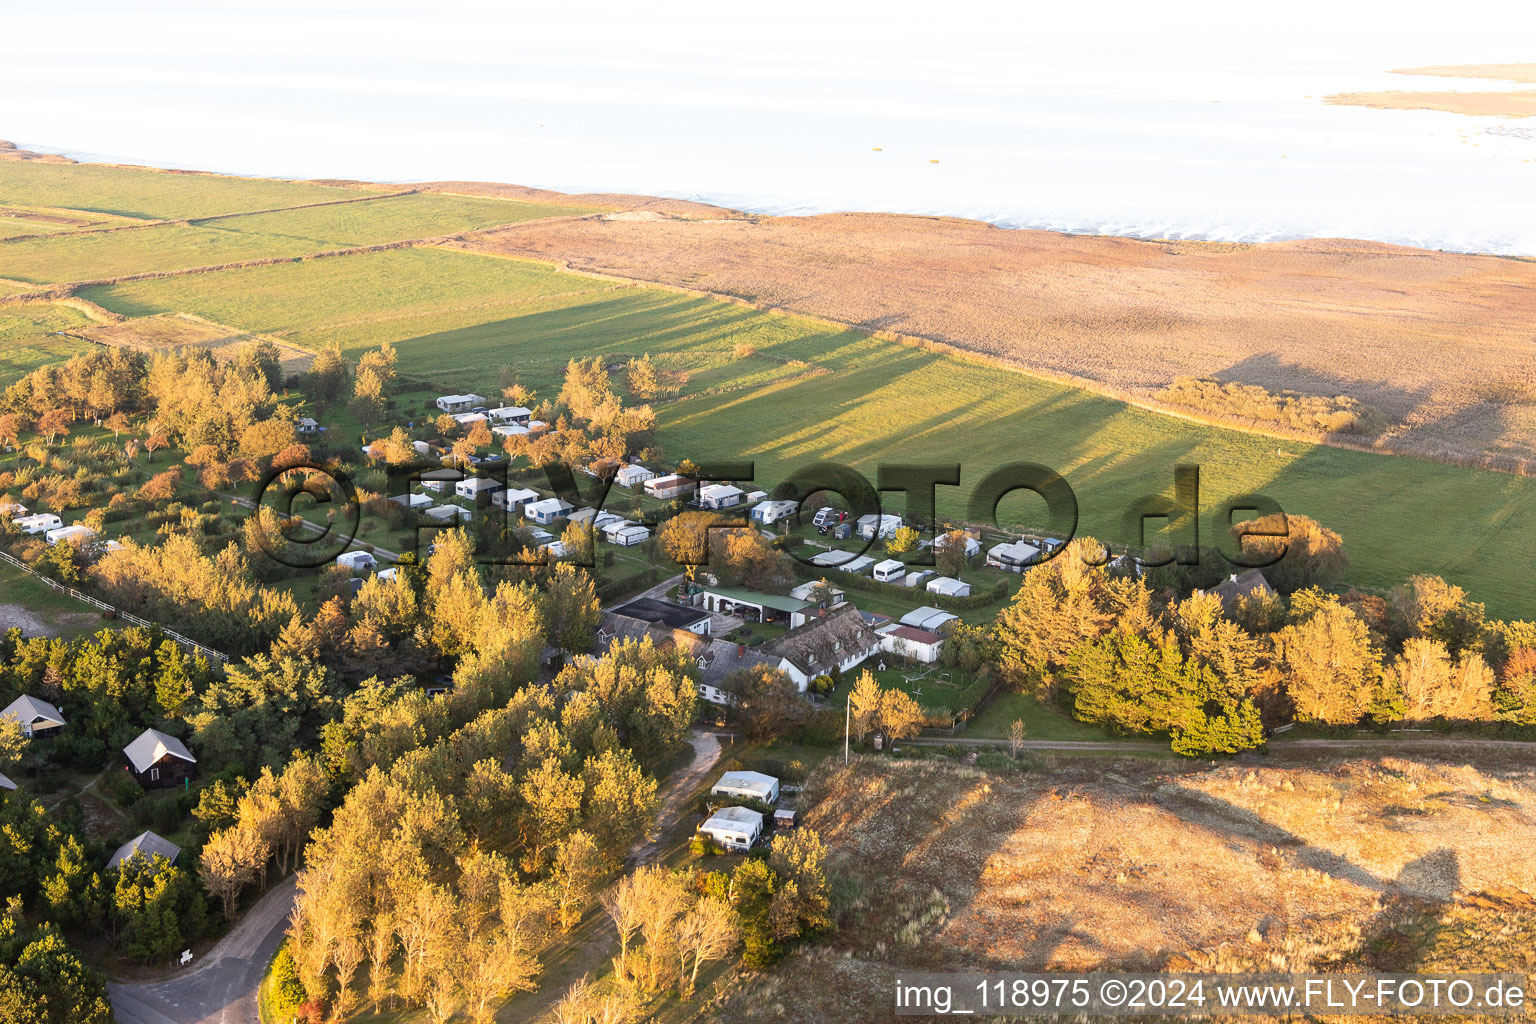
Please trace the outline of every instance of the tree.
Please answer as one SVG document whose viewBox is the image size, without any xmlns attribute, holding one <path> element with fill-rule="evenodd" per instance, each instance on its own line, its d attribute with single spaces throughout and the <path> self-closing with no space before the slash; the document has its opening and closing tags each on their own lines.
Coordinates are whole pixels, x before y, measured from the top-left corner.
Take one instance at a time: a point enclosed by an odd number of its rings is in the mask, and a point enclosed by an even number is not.
<svg viewBox="0 0 1536 1024">
<path fill-rule="evenodd" d="M 35 428 L 38 433 L 47 435 L 50 447 L 62 435 L 66 435 L 70 432 L 73 415 L 67 408 L 55 408 L 44 413 L 38 418 Z"/>
<path fill-rule="evenodd" d="M 1536 647 L 1520 647 L 1511 654 L 1500 675 L 1498 684 L 1493 694 L 1496 718 L 1519 725 L 1536 725 Z"/>
<path fill-rule="evenodd" d="M 859 676 L 849 695 L 851 729 L 854 739 L 860 742 L 878 725 L 881 693 L 878 683 L 872 673 L 866 670 Z"/>
<path fill-rule="evenodd" d="M 643 833 L 653 819 L 657 802 L 657 781 L 646 774 L 628 749 L 610 747 L 587 759 L 583 769 L 584 799 L 584 827 L 590 832 L 603 859 L 610 868 L 618 868 L 633 842 Z"/>
<path fill-rule="evenodd" d="M 579 820 L 584 788 L 580 779 L 564 771 L 557 758 L 547 757 L 524 777 L 519 789 L 526 812 L 521 818 L 526 850 L 525 863 L 528 871 L 542 870 L 554 848 L 574 830 Z"/>
<path fill-rule="evenodd" d="M 226 920 L 233 920 L 241 890 L 255 878 L 259 866 L 264 864 L 269 855 L 270 847 L 259 831 L 249 826 L 236 826 L 214 833 L 204 846 L 198 861 L 199 874 L 208 892 L 220 901 Z"/>
<path fill-rule="evenodd" d="M 1023 748 L 1026 732 L 1022 719 L 1016 719 L 1009 725 L 1008 746 L 1010 757 L 1017 759 Z"/>
<path fill-rule="evenodd" d="M 1450 653 L 1457 654 L 1476 645 L 1481 640 L 1485 616 L 1483 603 L 1471 602 L 1463 589 L 1433 575 L 1415 575 L 1404 584 L 1393 589 L 1389 596 L 1390 627 L 1394 638 L 1400 641 L 1415 637 L 1433 639 L 1446 646 Z"/>
<path fill-rule="evenodd" d="M 914 527 L 902 525 L 888 541 L 886 547 L 887 552 L 894 555 L 909 553 L 917 549 L 920 539 L 920 532 Z"/>
<path fill-rule="evenodd" d="M 724 681 L 724 689 L 734 697 L 734 706 L 744 732 L 753 740 L 769 740 L 795 734 L 804 726 L 810 715 L 811 709 L 792 680 L 782 671 L 770 665 L 759 665 L 734 673 Z"/>
<path fill-rule="evenodd" d="M 13 716 L 0 717 L 0 770 L 8 769 L 19 762 L 28 742 L 18 719 Z"/>
<path fill-rule="evenodd" d="M 103 980 L 55 930 L 46 926 L 33 935 L 17 957 L 13 968 L 0 963 L 0 1019 L 9 1024 L 110 1024 L 114 1019 Z"/>
<path fill-rule="evenodd" d="M 568 651 L 583 651 L 591 647 L 601 618 L 601 605 L 597 598 L 592 577 L 583 570 L 568 564 L 560 564 L 555 566 L 544 592 L 543 615 L 550 643 Z"/>
<path fill-rule="evenodd" d="M 631 358 L 628 365 L 626 383 L 631 396 L 642 401 L 651 401 L 659 394 L 659 381 L 650 355 L 646 354 L 638 359 Z"/>
<path fill-rule="evenodd" d="M 361 367 L 357 372 L 354 383 L 354 394 L 351 405 L 352 412 L 364 425 L 376 422 L 384 413 L 386 404 L 383 381 L 376 369 L 371 367 Z"/>
<path fill-rule="evenodd" d="M 1416 636 L 1405 642 L 1402 654 L 1389 665 L 1386 675 L 1388 683 L 1403 696 L 1408 721 L 1421 721 L 1438 718 L 1463 721 L 1487 721 L 1493 718 L 1492 688 L 1493 674 L 1479 654 L 1468 651 L 1455 659 L 1440 641 Z"/>
<path fill-rule="evenodd" d="M 604 858 L 591 834 L 577 829 L 562 842 L 556 854 L 551 872 L 551 879 L 561 928 L 568 931 L 578 923 L 590 903 L 597 884 L 605 870 Z"/>
<path fill-rule="evenodd" d="M 1284 513 L 1277 513 L 1234 524 L 1230 531 L 1251 564 L 1280 555 L 1278 560 L 1262 568 L 1266 578 L 1277 591 L 1288 594 L 1311 586 L 1325 586 L 1342 576 L 1349 563 L 1341 537 L 1309 517 Z"/>
<path fill-rule="evenodd" d="M 733 949 L 739 940 L 735 910 L 726 901 L 704 896 L 683 917 L 677 928 L 677 947 L 680 960 L 680 976 L 685 979 L 681 994 L 685 999 L 691 997 L 695 989 L 698 974 L 703 965 L 722 959 Z"/>
<path fill-rule="evenodd" d="M 710 526 L 725 521 L 715 513 L 703 511 L 686 511 L 663 522 L 657 534 L 657 546 L 667 558 L 683 567 L 685 573 L 691 581 L 699 566 L 708 561 Z"/>
<path fill-rule="evenodd" d="M 130 428 L 130 421 L 127 415 L 121 412 L 117 412 L 110 416 L 105 422 L 106 428 L 112 430 L 114 434 L 114 443 L 118 442 L 121 432 Z"/>
<path fill-rule="evenodd" d="M 112 916 L 120 947 L 125 954 L 146 963 L 166 958 L 186 947 L 187 942 L 198 937 L 203 931 L 206 913 L 203 899 L 186 873 L 159 855 L 152 858 L 139 855 L 127 859 L 108 876 L 112 888 Z"/>
<path fill-rule="evenodd" d="M 334 400 L 342 394 L 350 371 L 349 365 L 342 355 L 339 343 L 331 342 L 317 354 L 309 369 L 307 390 L 316 401 L 327 402 Z"/>
<path fill-rule="evenodd" d="M 879 728 L 893 744 L 898 740 L 918 735 L 926 718 L 924 711 L 914 698 L 900 689 L 892 688 L 881 692 L 879 707 Z"/>
<path fill-rule="evenodd" d="M 1281 672 L 1281 679 L 1300 721 L 1345 725 L 1357 723 L 1371 706 L 1380 678 L 1380 660 L 1367 627 L 1352 611 L 1330 596 L 1322 601 L 1306 617 L 1274 633 L 1272 641 Z"/>
<path fill-rule="evenodd" d="M 952 578 L 960 578 L 971 562 L 965 550 L 972 539 L 964 530 L 952 530 L 937 538 L 934 544 L 936 565 L 940 574 Z"/>
</svg>

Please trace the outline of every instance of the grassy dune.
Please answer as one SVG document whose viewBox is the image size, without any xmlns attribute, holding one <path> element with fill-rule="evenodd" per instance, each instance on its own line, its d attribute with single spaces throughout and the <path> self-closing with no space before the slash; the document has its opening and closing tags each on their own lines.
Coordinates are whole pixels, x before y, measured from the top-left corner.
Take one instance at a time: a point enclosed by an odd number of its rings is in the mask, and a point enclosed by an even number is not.
<svg viewBox="0 0 1536 1024">
<path fill-rule="evenodd" d="M 190 225 L 170 224 L 131 230 L 23 240 L 0 246 L 0 277 L 39 283 L 97 280 L 144 272 L 183 269 L 443 235 L 551 216 L 569 216 L 587 211 L 529 203 L 437 195 L 410 195 L 344 204 L 223 218 Z"/>
<path fill-rule="evenodd" d="M 756 460 L 759 481 L 770 482 L 817 458 L 847 462 L 873 476 L 880 461 L 962 462 L 962 488 L 939 488 L 941 513 L 962 514 L 969 489 L 989 470 L 1007 462 L 1036 461 L 1060 470 L 1077 491 L 1083 531 L 1121 541 L 1123 511 L 1144 494 L 1170 492 L 1175 464 L 1202 466 L 1203 537 L 1211 537 L 1211 510 L 1229 496 L 1261 491 L 1292 512 L 1311 514 L 1344 535 L 1353 560 L 1352 581 L 1387 588 L 1415 572 L 1436 572 L 1469 588 L 1499 616 L 1536 616 L 1527 567 L 1511 555 L 1536 545 L 1536 480 L 1393 456 L 1375 455 L 1196 425 L 1061 385 L 797 318 L 643 288 L 620 288 L 532 264 L 436 250 L 409 250 L 88 289 L 87 297 L 128 316 L 182 309 L 243 329 L 275 333 L 311 349 L 335 339 L 353 353 L 389 340 L 399 348 L 402 369 L 455 389 L 491 387 L 501 366 L 516 366 L 527 383 L 551 395 L 566 361 L 574 355 L 651 353 L 663 369 L 688 376 L 681 399 L 661 404 L 662 445 L 674 457 Z M 1005 519 L 1023 524 L 1039 511 L 1020 497 L 1004 503 Z"/>
</svg>

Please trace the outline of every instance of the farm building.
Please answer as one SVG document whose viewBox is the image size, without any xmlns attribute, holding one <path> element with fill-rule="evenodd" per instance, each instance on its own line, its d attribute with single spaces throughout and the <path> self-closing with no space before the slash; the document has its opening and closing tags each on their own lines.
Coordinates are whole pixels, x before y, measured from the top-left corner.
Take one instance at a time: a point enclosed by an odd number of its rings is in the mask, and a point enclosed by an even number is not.
<svg viewBox="0 0 1536 1024">
<path fill-rule="evenodd" d="M 893 537 L 903 524 L 901 517 L 893 514 L 870 514 L 858 518 L 857 527 L 859 535 L 867 539 L 884 539 Z"/>
<path fill-rule="evenodd" d="M 734 507 L 742 504 L 745 494 L 741 489 L 731 485 L 717 483 L 704 486 L 698 490 L 698 503 L 702 509 L 717 510 Z"/>
<path fill-rule="evenodd" d="M 21 532 L 28 535 L 41 534 L 63 527 L 62 521 L 57 515 L 48 513 L 40 513 L 12 519 L 13 525 Z"/>
<path fill-rule="evenodd" d="M 1007 542 L 996 545 L 987 551 L 986 566 L 1000 568 L 1006 571 L 1020 573 L 1037 562 L 1041 553 L 1040 549 L 1022 541 L 1016 542 Z"/>
<path fill-rule="evenodd" d="M 11 718 L 17 722 L 23 735 L 28 738 L 47 738 L 56 735 L 66 723 L 55 706 L 38 698 L 22 695 L 0 712 L 0 719 Z"/>
<path fill-rule="evenodd" d="M 530 521 L 542 525 L 547 525 L 565 517 L 574 511 L 574 506 L 560 498 L 551 498 L 525 504 L 523 508 L 523 516 Z"/>
<path fill-rule="evenodd" d="M 505 485 L 498 481 L 484 477 L 473 477 L 455 482 L 454 491 L 456 496 L 473 501 L 481 508 L 489 504 L 491 496 L 498 491 L 505 489 Z"/>
<path fill-rule="evenodd" d="M 130 770 L 140 785 L 149 788 L 162 788 L 174 785 L 192 776 L 196 762 L 184 744 L 178 739 L 153 729 L 147 729 L 123 749 Z"/>
<path fill-rule="evenodd" d="M 483 404 L 485 400 L 484 396 L 472 394 L 457 394 L 440 396 L 435 403 L 438 409 L 445 413 L 456 414 L 467 412 Z"/>
<path fill-rule="evenodd" d="M 45 540 L 50 545 L 61 543 L 84 544 L 96 536 L 96 531 L 87 526 L 77 524 L 72 526 L 62 527 L 46 531 Z"/>
<path fill-rule="evenodd" d="M 930 664 L 937 661 L 944 641 L 944 637 L 932 632 L 905 625 L 893 625 L 881 630 L 881 649 L 887 652 Z"/>
<path fill-rule="evenodd" d="M 931 606 L 923 606 L 912 611 L 901 617 L 899 621 L 901 625 L 908 625 L 932 632 L 936 632 L 949 622 L 958 620 L 958 616 Z"/>
<path fill-rule="evenodd" d="M 419 510 L 430 506 L 433 500 L 429 495 L 409 493 L 392 497 L 388 500 L 409 510 Z"/>
<path fill-rule="evenodd" d="M 971 595 L 971 587 L 968 583 L 949 577 L 938 576 L 927 582 L 926 588 L 928 592 L 947 597 L 965 597 Z"/>
<path fill-rule="evenodd" d="M 689 492 L 693 489 L 695 483 L 692 479 L 675 474 L 662 477 L 655 477 L 644 482 L 645 492 L 652 497 L 661 500 L 671 500 Z"/>
<path fill-rule="evenodd" d="M 711 789 L 711 794 L 744 799 L 756 799 L 768 804 L 774 804 L 778 800 L 780 787 L 778 778 L 762 773 L 753 771 L 726 771 Z"/>
<path fill-rule="evenodd" d="M 879 649 L 879 636 L 867 626 L 857 609 L 847 603 L 833 609 L 816 613 L 816 617 L 761 645 L 759 651 L 764 655 L 778 660 L 779 666 L 804 693 L 810 679 L 837 669 L 845 673 L 855 668 Z"/>
<path fill-rule="evenodd" d="M 138 855 L 149 859 L 159 856 L 174 864 L 179 856 L 181 848 L 152 832 L 146 831 L 118 848 L 106 864 L 107 871 L 118 868 L 125 862 Z"/>
<path fill-rule="evenodd" d="M 787 596 L 766 594 L 737 588 L 709 587 L 702 591 L 703 606 L 710 611 L 725 615 L 739 615 L 747 621 L 769 622 L 776 621 L 788 621 L 791 615 L 807 607 L 807 603 Z"/>
<path fill-rule="evenodd" d="M 636 464 L 629 464 L 619 468 L 615 475 L 614 480 L 618 486 L 629 488 L 642 484 L 655 478 L 656 474 L 642 465 Z"/>
<path fill-rule="evenodd" d="M 631 618 L 668 630 L 683 630 L 700 635 L 709 635 L 711 615 L 702 609 L 655 598 L 639 598 L 615 609 L 614 614 Z"/>
<path fill-rule="evenodd" d="M 343 566 L 354 573 L 370 571 L 376 567 L 376 560 L 370 552 L 359 550 L 355 550 L 342 553 L 336 559 L 336 564 Z"/>
<path fill-rule="evenodd" d="M 901 582 L 906 576 L 906 565 L 898 559 L 888 559 L 877 563 L 872 568 L 872 575 L 875 580 L 881 582 Z"/>
<path fill-rule="evenodd" d="M 510 488 L 494 492 L 491 496 L 490 505 L 511 515 L 521 515 L 527 503 L 539 500 L 539 492 L 528 488 Z"/>
<path fill-rule="evenodd" d="M 742 851 L 748 850 L 763 832 L 763 814 L 745 807 L 731 806 L 716 811 L 697 828 L 700 833 L 708 836 L 727 849 Z"/>
<path fill-rule="evenodd" d="M 531 417 L 531 410 L 524 407 L 499 407 L 489 410 L 487 415 L 491 421 L 498 425 L 519 425 L 526 426 Z"/>
<path fill-rule="evenodd" d="M 467 509 L 454 505 L 438 505 L 425 510 L 425 515 L 435 520 L 445 523 L 454 523 L 468 521 L 473 518 L 472 513 Z"/>
</svg>

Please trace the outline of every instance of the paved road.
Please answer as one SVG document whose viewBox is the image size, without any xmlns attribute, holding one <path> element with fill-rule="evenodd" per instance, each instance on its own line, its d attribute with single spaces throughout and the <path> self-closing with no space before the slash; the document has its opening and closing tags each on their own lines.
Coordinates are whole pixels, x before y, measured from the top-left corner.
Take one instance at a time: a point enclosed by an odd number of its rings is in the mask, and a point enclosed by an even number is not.
<svg viewBox="0 0 1536 1024">
<path fill-rule="evenodd" d="M 295 895 L 295 878 L 290 876 L 261 898 L 223 939 L 193 966 L 160 982 L 108 985 L 110 1001 L 119 1024 L 257 1024 L 259 1017 L 257 997 L 261 979 L 285 934 Z"/>
</svg>

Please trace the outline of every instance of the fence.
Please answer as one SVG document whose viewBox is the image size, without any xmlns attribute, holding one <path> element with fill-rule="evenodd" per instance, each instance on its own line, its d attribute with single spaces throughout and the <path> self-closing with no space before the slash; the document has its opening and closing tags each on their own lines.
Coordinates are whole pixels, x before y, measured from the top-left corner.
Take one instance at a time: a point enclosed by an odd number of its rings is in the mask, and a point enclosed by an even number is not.
<svg viewBox="0 0 1536 1024">
<path fill-rule="evenodd" d="M 158 624 L 120 610 L 109 604 L 58 582 L 37 572 L 20 560 L 4 552 L 0 552 L 0 559 L 26 573 L 54 590 L 94 607 L 113 616 L 142 627 L 160 630 L 164 635 L 188 648 L 224 663 L 228 663 L 231 658 L 227 655 Z"/>
</svg>

